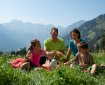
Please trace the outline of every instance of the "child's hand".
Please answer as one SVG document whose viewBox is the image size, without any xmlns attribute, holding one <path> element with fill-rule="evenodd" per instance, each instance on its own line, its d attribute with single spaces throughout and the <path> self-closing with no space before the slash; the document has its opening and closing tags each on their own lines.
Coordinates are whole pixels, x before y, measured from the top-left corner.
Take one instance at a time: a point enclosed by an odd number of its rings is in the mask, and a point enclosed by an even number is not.
<svg viewBox="0 0 105 85">
<path fill-rule="evenodd" d="M 69 60 L 68 62 L 64 63 L 64 65 L 70 65 L 71 64 Z"/>
<path fill-rule="evenodd" d="M 30 57 L 25 56 L 25 61 L 30 61 Z"/>
<path fill-rule="evenodd" d="M 69 65 L 66 63 L 64 63 L 64 65 Z"/>
<path fill-rule="evenodd" d="M 82 67 L 86 67 L 88 65 L 84 64 L 79 65 Z"/>
</svg>

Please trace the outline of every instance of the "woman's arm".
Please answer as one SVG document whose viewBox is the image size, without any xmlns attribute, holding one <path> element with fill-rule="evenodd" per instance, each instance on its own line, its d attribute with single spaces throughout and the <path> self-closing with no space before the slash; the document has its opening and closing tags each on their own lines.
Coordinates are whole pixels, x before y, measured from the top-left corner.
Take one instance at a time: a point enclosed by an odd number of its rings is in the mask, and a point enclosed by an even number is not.
<svg viewBox="0 0 105 85">
<path fill-rule="evenodd" d="M 69 49 L 68 47 L 67 56 L 67 60 L 69 60 L 71 53 L 70 47 Z"/>
</svg>

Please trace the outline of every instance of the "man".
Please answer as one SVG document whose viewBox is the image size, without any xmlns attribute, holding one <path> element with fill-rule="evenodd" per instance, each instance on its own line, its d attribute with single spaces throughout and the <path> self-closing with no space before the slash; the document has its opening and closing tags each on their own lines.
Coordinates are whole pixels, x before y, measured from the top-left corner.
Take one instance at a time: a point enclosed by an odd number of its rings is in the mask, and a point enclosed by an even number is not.
<svg viewBox="0 0 105 85">
<path fill-rule="evenodd" d="M 64 56 L 65 45 L 64 45 L 64 42 L 63 39 L 60 38 L 58 38 L 58 29 L 56 27 L 53 27 L 50 33 L 51 34 L 51 38 L 48 39 L 44 41 L 44 49 L 46 52 L 48 54 L 49 58 L 51 60 L 55 58 L 55 59 L 59 59 L 59 58 Z M 55 57 L 56 57 L 56 58 Z"/>
</svg>

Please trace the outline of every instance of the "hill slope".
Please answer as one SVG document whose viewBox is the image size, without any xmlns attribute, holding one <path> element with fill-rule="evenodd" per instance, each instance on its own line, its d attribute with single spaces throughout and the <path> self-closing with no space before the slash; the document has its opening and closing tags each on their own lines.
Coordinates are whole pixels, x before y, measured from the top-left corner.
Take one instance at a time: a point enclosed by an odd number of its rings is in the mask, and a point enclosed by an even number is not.
<svg viewBox="0 0 105 85">
<path fill-rule="evenodd" d="M 92 51 L 94 47 L 95 48 L 98 42 L 100 45 L 100 42 L 102 38 L 102 34 L 104 34 L 105 32 L 105 14 L 102 15 L 98 16 L 98 17 L 86 22 L 78 27 L 79 31 L 80 30 L 82 38 L 85 40 L 87 41 L 85 42 L 88 42 L 90 48 Z M 71 39 L 69 37 L 69 33 L 67 34 L 62 38 L 66 41 L 68 41 L 66 40 Z M 68 42 L 66 42 L 67 44 L 65 45 L 68 45 Z"/>
</svg>

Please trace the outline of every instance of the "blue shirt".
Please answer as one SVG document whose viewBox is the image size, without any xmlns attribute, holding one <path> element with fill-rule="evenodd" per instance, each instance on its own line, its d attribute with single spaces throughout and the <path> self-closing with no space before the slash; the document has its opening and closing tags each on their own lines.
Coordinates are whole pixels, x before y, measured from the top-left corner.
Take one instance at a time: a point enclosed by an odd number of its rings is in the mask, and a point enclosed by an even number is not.
<svg viewBox="0 0 105 85">
<path fill-rule="evenodd" d="M 76 44 L 75 44 L 73 39 L 69 41 L 69 47 L 71 51 L 72 51 L 74 56 L 78 53 L 78 50 Z M 80 39 L 80 42 L 85 41 L 82 39 Z"/>
</svg>

